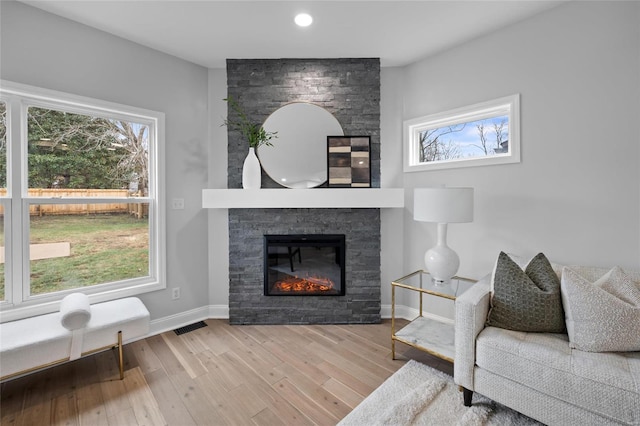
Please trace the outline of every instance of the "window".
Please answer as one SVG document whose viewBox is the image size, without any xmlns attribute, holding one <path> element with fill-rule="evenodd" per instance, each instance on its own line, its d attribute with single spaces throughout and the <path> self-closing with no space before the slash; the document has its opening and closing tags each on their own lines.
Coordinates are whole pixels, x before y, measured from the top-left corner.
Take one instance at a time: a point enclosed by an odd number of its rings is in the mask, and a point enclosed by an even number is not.
<svg viewBox="0 0 640 426">
<path fill-rule="evenodd" d="M 6 107 L 6 103 L 0 100 L 0 304 L 5 300 L 5 273 L 5 244 L 4 211 L 6 210 L 5 205 L 7 182 L 7 155 L 6 132 L 7 128 L 6 123 L 7 114 Z"/>
<path fill-rule="evenodd" d="M 513 163 L 520 162 L 519 120 L 519 94 L 449 111 L 410 120 L 404 122 L 404 172 L 444 169 L 448 168 Z"/>
<path fill-rule="evenodd" d="M 162 177 L 164 114 L 16 84 L 3 81 L 0 90 L 2 120 L 0 124 L 0 227 L 0 274 L 0 305 L 3 321 L 49 312 L 57 308 L 57 301 L 73 291 L 81 291 L 97 302 L 165 288 L 164 205 Z"/>
</svg>

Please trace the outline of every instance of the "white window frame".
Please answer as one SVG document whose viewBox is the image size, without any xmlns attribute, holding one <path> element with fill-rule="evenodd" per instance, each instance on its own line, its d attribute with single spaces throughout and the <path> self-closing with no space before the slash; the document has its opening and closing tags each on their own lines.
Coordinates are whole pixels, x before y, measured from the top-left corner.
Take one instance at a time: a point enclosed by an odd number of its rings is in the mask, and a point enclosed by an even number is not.
<svg viewBox="0 0 640 426">
<path fill-rule="evenodd" d="M 164 150 L 165 118 L 163 113 L 21 84 L 0 80 L 0 99 L 6 103 L 7 117 L 7 197 L 0 198 L 5 207 L 5 300 L 0 303 L 0 323 L 59 310 L 59 301 L 65 296 L 74 292 L 82 292 L 88 295 L 91 303 L 99 302 L 137 295 L 166 288 L 166 266 Z M 149 192 L 147 197 L 125 198 L 128 203 L 149 203 L 149 276 L 44 294 L 30 295 L 29 248 L 29 204 L 86 204 L 88 199 L 93 204 L 121 202 L 124 198 L 72 197 L 54 199 L 28 196 L 28 177 L 27 108 L 32 106 L 113 119 L 119 119 L 149 125 Z"/>
<path fill-rule="evenodd" d="M 404 167 L 404 172 L 429 171 L 465 167 L 516 163 L 520 163 L 520 155 L 519 94 L 508 96 L 439 113 L 404 121 L 403 125 Z M 427 162 L 420 162 L 420 133 L 427 130 L 476 121 L 508 114 L 509 120 L 509 148 L 507 153 L 495 154 L 488 156 L 469 157 Z"/>
</svg>

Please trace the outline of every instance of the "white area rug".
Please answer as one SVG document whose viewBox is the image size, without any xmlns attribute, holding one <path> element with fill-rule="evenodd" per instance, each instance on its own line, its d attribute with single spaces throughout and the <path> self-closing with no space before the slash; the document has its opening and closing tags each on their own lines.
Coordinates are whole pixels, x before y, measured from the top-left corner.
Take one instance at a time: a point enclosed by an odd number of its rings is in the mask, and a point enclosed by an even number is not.
<svg viewBox="0 0 640 426">
<path fill-rule="evenodd" d="M 540 423 L 492 401 L 478 394 L 474 394 L 472 407 L 464 407 L 462 393 L 454 383 L 451 376 L 413 360 L 410 360 L 364 400 L 338 424 L 342 426 L 407 425 L 483 425 L 510 425 L 539 426 Z"/>
</svg>

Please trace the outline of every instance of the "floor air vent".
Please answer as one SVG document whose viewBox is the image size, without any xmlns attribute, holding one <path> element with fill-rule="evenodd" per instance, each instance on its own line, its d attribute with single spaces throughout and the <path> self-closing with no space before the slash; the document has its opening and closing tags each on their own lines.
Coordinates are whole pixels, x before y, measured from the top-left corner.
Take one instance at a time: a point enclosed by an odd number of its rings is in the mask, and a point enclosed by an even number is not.
<svg viewBox="0 0 640 426">
<path fill-rule="evenodd" d="M 174 332 L 178 335 L 184 334 L 195 330 L 207 326 L 206 322 L 200 321 L 199 322 L 185 326 L 175 329 Z"/>
</svg>

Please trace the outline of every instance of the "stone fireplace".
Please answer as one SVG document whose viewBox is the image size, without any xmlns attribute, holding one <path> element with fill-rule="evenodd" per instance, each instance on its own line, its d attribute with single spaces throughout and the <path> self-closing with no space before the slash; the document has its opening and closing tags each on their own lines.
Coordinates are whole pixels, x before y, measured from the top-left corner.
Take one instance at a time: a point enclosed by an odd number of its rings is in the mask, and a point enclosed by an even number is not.
<svg viewBox="0 0 640 426">
<path fill-rule="evenodd" d="M 380 321 L 380 217 L 378 209 L 230 209 L 229 253 L 230 284 L 229 314 L 230 324 L 305 324 L 338 323 L 376 323 Z M 272 297 L 264 295 L 264 234 L 345 234 L 345 275 L 346 295 L 324 296 L 313 295 Z"/>
<path fill-rule="evenodd" d="M 375 208 L 279 208 L 257 209 L 229 208 L 229 319 L 231 324 L 315 324 L 338 323 L 376 323 L 380 321 L 380 211 Z M 280 60 L 227 60 L 228 95 L 234 98 L 253 121 L 262 122 L 275 110 L 290 102 L 311 102 L 326 109 L 338 119 L 346 135 L 368 135 L 371 139 L 371 187 L 380 187 L 380 140 L 379 136 L 380 68 L 378 59 L 284 59 Z M 302 234 L 315 235 L 344 234 L 344 294 L 318 295 L 314 294 L 269 296 L 264 291 L 265 266 L 264 235 L 298 235 Z M 229 132 L 228 188 L 241 188 L 242 164 L 247 151 L 246 144 L 237 134 Z M 280 186 L 263 173 L 262 188 L 279 188 Z"/>
</svg>

